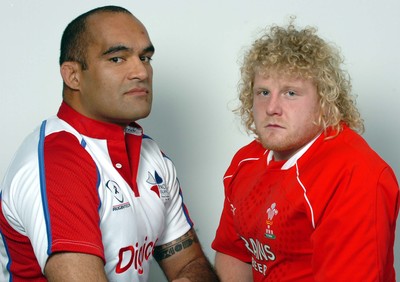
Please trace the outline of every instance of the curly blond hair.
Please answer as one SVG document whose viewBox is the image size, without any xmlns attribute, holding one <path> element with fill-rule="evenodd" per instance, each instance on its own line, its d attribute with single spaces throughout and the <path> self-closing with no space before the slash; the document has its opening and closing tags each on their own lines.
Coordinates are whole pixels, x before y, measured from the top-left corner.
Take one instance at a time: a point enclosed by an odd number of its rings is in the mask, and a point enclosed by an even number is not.
<svg viewBox="0 0 400 282">
<path fill-rule="evenodd" d="M 238 85 L 240 105 L 233 111 L 240 116 L 247 131 L 256 134 L 252 112 L 253 100 L 253 86 L 255 73 L 267 74 L 272 71 L 284 76 L 297 77 L 311 80 L 315 83 L 320 100 L 321 113 L 317 123 L 325 130 L 331 127 L 337 135 L 342 129 L 343 122 L 354 130 L 360 133 L 364 132 L 364 125 L 359 112 L 355 105 L 355 100 L 351 93 L 351 84 L 349 74 L 341 67 L 344 61 L 339 50 L 316 35 L 317 28 L 307 27 L 301 30 L 297 30 L 292 21 L 286 28 L 272 25 L 261 37 L 255 41 L 251 47 L 245 54 L 241 69 L 241 79 Z"/>
</svg>

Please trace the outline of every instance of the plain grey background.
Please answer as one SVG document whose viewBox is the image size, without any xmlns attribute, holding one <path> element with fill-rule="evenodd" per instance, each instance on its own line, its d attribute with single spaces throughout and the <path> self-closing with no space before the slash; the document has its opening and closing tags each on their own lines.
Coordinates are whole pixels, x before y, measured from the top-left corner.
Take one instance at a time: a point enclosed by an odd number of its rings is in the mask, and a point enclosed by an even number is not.
<svg viewBox="0 0 400 282">
<path fill-rule="evenodd" d="M 186 202 L 207 256 L 213 261 L 214 254 L 210 246 L 218 224 L 223 201 L 222 176 L 236 150 L 252 140 L 242 129 L 237 118 L 232 114 L 231 109 L 236 106 L 237 84 L 239 73 L 238 59 L 264 27 L 274 24 L 287 24 L 291 15 L 297 16 L 296 24 L 300 26 L 316 26 L 322 38 L 336 43 L 341 49 L 346 61 L 346 67 L 351 75 L 358 105 L 365 120 L 366 130 L 364 136 L 369 143 L 393 168 L 399 178 L 400 172 L 400 128 L 398 114 L 400 107 L 400 57 L 398 49 L 400 45 L 400 2 L 396 0 L 351 0 L 320 1 L 316 0 L 290 0 L 286 1 L 254 0 L 239 1 L 221 0 L 186 1 L 182 0 L 159 1 L 104 1 L 2 0 L 0 6 L 1 63 L 0 76 L 1 88 L 0 101 L 1 109 L 0 114 L 1 126 L 0 177 L 2 179 L 13 154 L 24 137 L 45 118 L 56 113 L 60 104 L 62 82 L 59 72 L 58 61 L 60 37 L 65 27 L 73 18 L 89 9 L 108 4 L 120 5 L 132 11 L 145 25 L 156 48 L 153 64 L 154 70 L 154 101 L 152 113 L 148 119 L 140 122 L 144 127 L 145 133 L 153 137 L 176 165 Z M 397 276 L 400 280 L 400 238 L 398 233 L 395 246 Z M 151 281 L 165 281 L 155 266 Z"/>
</svg>

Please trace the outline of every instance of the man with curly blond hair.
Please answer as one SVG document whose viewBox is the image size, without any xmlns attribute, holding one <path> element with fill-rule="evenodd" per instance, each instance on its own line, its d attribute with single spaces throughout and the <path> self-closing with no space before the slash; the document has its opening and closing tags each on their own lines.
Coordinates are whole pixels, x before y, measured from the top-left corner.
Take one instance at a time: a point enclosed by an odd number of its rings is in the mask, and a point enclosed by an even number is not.
<svg viewBox="0 0 400 282">
<path fill-rule="evenodd" d="M 286 27 L 273 26 L 262 36 L 256 40 L 244 58 L 239 86 L 240 106 L 235 110 L 241 117 L 247 131 L 255 134 L 255 140 L 242 148 L 236 153 L 224 177 L 225 199 L 219 226 L 212 246 L 216 251 L 215 268 L 223 281 L 395 281 L 393 245 L 399 205 L 399 188 L 393 169 L 374 152 L 360 135 L 365 129 L 351 92 L 351 84 L 347 72 L 342 69 L 343 60 L 337 48 L 317 35 L 315 28 L 309 27 L 300 30 L 291 23 Z"/>
</svg>

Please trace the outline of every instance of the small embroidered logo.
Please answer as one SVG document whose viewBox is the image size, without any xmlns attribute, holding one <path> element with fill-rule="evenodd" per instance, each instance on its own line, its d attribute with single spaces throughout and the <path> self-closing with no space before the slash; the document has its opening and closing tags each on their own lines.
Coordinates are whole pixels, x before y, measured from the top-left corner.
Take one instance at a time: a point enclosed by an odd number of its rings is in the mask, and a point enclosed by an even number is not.
<svg viewBox="0 0 400 282">
<path fill-rule="evenodd" d="M 273 221 L 274 215 L 275 217 L 278 213 L 278 211 L 276 208 L 276 203 L 272 203 L 270 207 L 269 207 L 266 212 L 267 214 L 266 226 L 267 225 L 265 236 L 267 238 L 271 239 L 275 239 L 276 237 L 273 230 L 272 229 Z"/>
<path fill-rule="evenodd" d="M 118 200 L 118 202 L 122 203 L 124 200 L 123 194 L 121 193 L 119 185 L 114 181 L 113 180 L 109 180 L 108 182 L 107 180 L 106 186 L 113 194 L 114 198 Z"/>
<path fill-rule="evenodd" d="M 231 208 L 231 211 L 233 215 L 235 215 L 236 207 L 235 208 L 233 204 L 230 204 Z"/>
<path fill-rule="evenodd" d="M 112 180 L 108 180 L 105 185 L 107 189 L 111 192 L 115 200 L 117 200 L 117 204 L 113 204 L 113 211 L 117 211 L 130 207 L 130 203 L 128 202 L 124 202 L 124 196 L 122 192 L 121 193 L 121 189 L 119 186 L 116 182 Z"/>
<path fill-rule="evenodd" d="M 153 185 L 150 189 L 158 195 L 158 197 L 162 199 L 163 200 L 168 200 L 170 199 L 170 195 L 165 183 L 164 184 L 164 180 L 160 177 L 156 171 L 154 173 L 154 177 L 149 171 L 148 174 L 148 178 L 146 182 L 152 185 Z"/>
</svg>

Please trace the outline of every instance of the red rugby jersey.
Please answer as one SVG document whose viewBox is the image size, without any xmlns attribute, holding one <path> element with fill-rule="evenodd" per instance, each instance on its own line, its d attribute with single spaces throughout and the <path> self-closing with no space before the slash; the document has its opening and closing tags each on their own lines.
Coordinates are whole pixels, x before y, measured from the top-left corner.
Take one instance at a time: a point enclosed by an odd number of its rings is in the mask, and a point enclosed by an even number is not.
<svg viewBox="0 0 400 282">
<path fill-rule="evenodd" d="M 393 171 L 367 144 L 360 136 L 346 126 L 339 136 L 327 140 L 323 134 L 286 162 L 275 162 L 271 160 L 272 154 L 255 141 L 242 148 L 234 157 L 224 177 L 225 199 L 219 227 L 212 245 L 215 250 L 235 257 L 245 262 L 252 264 L 254 281 L 385 281 L 395 281 L 393 246 L 396 220 L 399 206 L 399 187 Z"/>
</svg>

